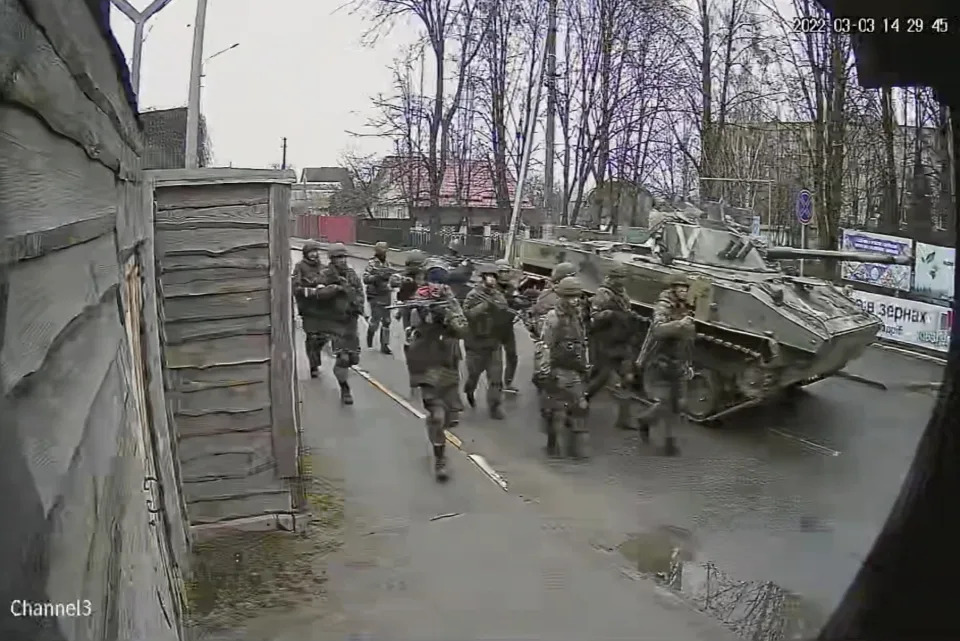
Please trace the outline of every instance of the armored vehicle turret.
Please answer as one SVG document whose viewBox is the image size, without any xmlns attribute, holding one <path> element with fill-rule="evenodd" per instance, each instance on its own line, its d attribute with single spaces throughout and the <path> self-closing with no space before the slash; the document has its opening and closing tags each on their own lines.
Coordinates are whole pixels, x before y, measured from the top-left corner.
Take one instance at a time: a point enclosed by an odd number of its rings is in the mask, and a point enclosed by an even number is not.
<svg viewBox="0 0 960 641">
<path fill-rule="evenodd" d="M 648 327 L 653 305 L 671 278 L 679 274 L 688 278 L 697 331 L 692 357 L 693 371 L 684 394 L 685 411 L 691 419 L 700 422 L 719 418 L 744 407 L 756 405 L 787 390 L 804 386 L 835 374 L 872 344 L 882 326 L 880 319 L 860 309 L 844 289 L 821 279 L 786 275 L 776 261 L 787 259 L 822 259 L 909 265 L 911 256 L 769 247 L 730 224 L 672 212 L 651 221 L 649 241 L 638 245 L 612 241 L 520 240 L 517 261 L 526 277 L 525 288 L 547 277 L 555 264 L 567 261 L 578 265 L 584 287 L 594 291 L 614 264 L 625 264 L 628 272 L 626 290 L 644 324 L 637 338 L 641 342 Z M 655 354 L 645 360 L 638 378 L 643 393 L 653 397 L 662 381 L 660 360 Z"/>
</svg>

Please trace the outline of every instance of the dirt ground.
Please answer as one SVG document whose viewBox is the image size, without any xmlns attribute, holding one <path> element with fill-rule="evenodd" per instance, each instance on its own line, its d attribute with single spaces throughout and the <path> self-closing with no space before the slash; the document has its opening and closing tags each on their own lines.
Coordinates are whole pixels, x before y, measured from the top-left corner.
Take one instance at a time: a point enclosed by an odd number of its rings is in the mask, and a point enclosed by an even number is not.
<svg viewBox="0 0 960 641">
<path fill-rule="evenodd" d="M 304 477 L 308 479 L 306 494 L 310 510 L 309 517 L 298 517 L 298 532 L 262 532 L 240 533 L 194 544 L 192 561 L 193 575 L 187 586 L 189 639 L 224 638 L 224 633 L 243 624 L 246 620 L 309 605 L 313 611 L 321 612 L 327 601 L 327 560 L 343 546 L 344 520 L 342 484 L 335 473 L 335 462 L 323 459 L 319 454 L 307 453 L 302 464 Z"/>
</svg>

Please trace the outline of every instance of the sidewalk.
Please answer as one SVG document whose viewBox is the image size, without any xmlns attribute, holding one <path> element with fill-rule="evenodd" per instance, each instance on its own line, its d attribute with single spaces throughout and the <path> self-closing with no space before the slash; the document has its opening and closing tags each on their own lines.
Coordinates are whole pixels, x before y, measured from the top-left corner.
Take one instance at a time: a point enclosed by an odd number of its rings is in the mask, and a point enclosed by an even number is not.
<svg viewBox="0 0 960 641">
<path fill-rule="evenodd" d="M 451 481 L 439 485 L 433 478 L 423 422 L 354 373 L 352 383 L 356 404 L 345 409 L 338 404 L 329 363 L 325 363 L 320 379 L 300 381 L 305 446 L 326 459 L 336 458 L 344 489 L 346 530 L 344 548 L 328 560 L 324 602 L 250 622 L 231 636 L 214 638 L 253 641 L 340 641 L 347 639 L 414 641 L 468 641 L 476 639 L 628 640 L 734 641 L 732 634 L 648 581 L 626 577 L 605 555 L 588 547 L 580 548 L 545 527 L 537 513 L 490 481 L 461 451 L 450 448 Z"/>
</svg>

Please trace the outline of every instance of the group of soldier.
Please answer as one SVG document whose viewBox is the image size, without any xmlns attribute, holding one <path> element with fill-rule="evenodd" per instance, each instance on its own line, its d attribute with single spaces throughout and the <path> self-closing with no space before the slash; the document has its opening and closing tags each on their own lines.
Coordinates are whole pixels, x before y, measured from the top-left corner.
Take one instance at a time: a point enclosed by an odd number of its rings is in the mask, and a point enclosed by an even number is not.
<svg viewBox="0 0 960 641">
<path fill-rule="evenodd" d="M 303 321 L 311 377 L 317 377 L 323 348 L 329 342 L 335 359 L 334 370 L 344 404 L 353 404 L 347 374 L 351 366 L 360 363 L 359 317 L 367 318 L 367 346 L 372 349 L 377 338 L 381 353 L 390 354 L 390 318 L 401 321 L 404 329 L 404 351 L 412 397 L 420 392 L 438 480 L 447 478 L 445 429 L 456 426 L 462 411 L 461 390 L 471 408 L 476 406 L 476 392 L 481 376 L 486 378 L 486 405 L 491 419 L 504 420 L 503 393 L 516 393 L 513 383 L 517 368 L 516 325 L 520 320 L 534 341 L 534 384 L 538 391 L 548 456 L 586 458 L 589 432 L 586 422 L 591 399 L 614 381 L 618 428 L 639 430 L 646 441 L 654 411 L 634 416 L 636 373 L 645 357 L 656 349 L 668 384 L 666 397 L 653 408 L 669 422 L 679 414 L 680 383 L 689 365 L 685 351 L 696 331 L 688 300 L 689 282 L 673 279 L 656 304 L 649 332 L 640 331 L 643 320 L 633 311 L 625 287 L 626 274 L 619 266 L 612 269 L 592 296 L 588 296 L 573 264 L 557 264 L 546 287 L 519 292 L 512 268 L 505 260 L 479 269 L 452 245 L 448 258 L 430 258 L 418 250 L 408 253 L 402 272 L 389 266 L 387 244 L 378 242 L 361 278 L 346 262 L 347 249 L 339 243 L 328 247 L 329 265 L 320 266 L 320 245 L 309 241 L 303 248 L 303 259 L 293 270 L 293 292 Z M 467 376 L 461 388 L 461 362 L 465 360 Z M 673 438 L 667 437 L 664 447 L 672 454 Z M 371 308 L 366 317 L 364 299 Z"/>
</svg>

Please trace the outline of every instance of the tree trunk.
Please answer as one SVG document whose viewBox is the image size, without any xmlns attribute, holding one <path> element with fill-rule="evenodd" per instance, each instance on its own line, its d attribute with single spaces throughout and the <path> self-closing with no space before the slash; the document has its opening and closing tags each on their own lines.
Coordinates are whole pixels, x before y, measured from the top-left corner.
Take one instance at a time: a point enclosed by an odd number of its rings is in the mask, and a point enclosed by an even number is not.
<svg viewBox="0 0 960 641">
<path fill-rule="evenodd" d="M 897 173 L 894 150 L 895 146 L 896 124 L 893 103 L 893 92 L 891 88 L 884 88 L 880 90 L 881 113 L 881 121 L 883 140 L 883 190 L 882 194 L 879 227 L 880 233 L 895 234 L 899 232 L 899 222 Z"/>
</svg>

